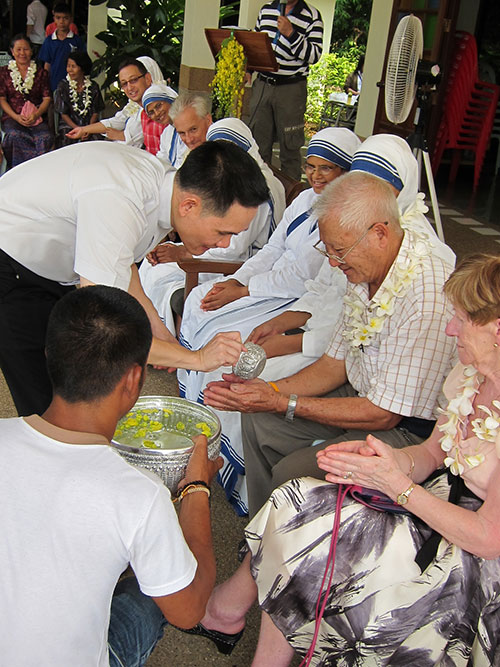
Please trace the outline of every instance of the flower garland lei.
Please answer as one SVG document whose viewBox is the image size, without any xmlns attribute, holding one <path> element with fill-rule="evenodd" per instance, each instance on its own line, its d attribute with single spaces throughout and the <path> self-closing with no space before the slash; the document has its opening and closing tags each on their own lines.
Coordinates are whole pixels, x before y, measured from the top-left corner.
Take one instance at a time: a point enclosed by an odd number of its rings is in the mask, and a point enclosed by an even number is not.
<svg viewBox="0 0 500 667">
<path fill-rule="evenodd" d="M 10 71 L 10 76 L 15 90 L 24 95 L 28 95 L 31 90 L 32 89 L 37 68 L 35 61 L 31 59 L 24 81 L 18 67 L 17 62 L 13 59 L 8 62 L 8 68 Z"/>
<path fill-rule="evenodd" d="M 394 312 L 396 299 L 404 297 L 410 288 L 414 280 L 421 271 L 424 260 L 430 253 L 430 245 L 425 235 L 408 229 L 401 219 L 402 226 L 410 242 L 406 252 L 398 256 L 390 272 L 372 299 L 366 317 L 366 307 L 360 296 L 349 286 L 347 292 L 344 297 L 345 311 L 349 321 L 342 334 L 352 351 L 358 353 L 363 349 L 371 344 L 372 340 L 384 327 L 385 319 Z"/>
<path fill-rule="evenodd" d="M 77 85 L 78 85 L 76 81 L 70 78 L 69 73 L 66 77 L 69 84 L 69 92 L 71 105 L 75 113 L 80 116 L 84 116 L 91 104 L 91 96 L 90 92 L 91 86 L 91 81 L 89 76 L 84 77 L 83 91 L 82 101 L 84 106 L 80 106 Z"/>
<path fill-rule="evenodd" d="M 242 111 L 246 66 L 246 59 L 243 47 L 237 40 L 232 32 L 231 35 L 223 41 L 217 59 L 215 76 L 210 84 L 217 102 L 217 118 L 231 117 L 240 118 Z"/>
<path fill-rule="evenodd" d="M 485 378 L 470 364 L 463 369 L 464 380 L 459 387 L 457 396 L 450 401 L 446 410 L 438 409 L 440 413 L 448 417 L 448 421 L 437 427 L 444 434 L 440 440 L 442 450 L 448 453 L 444 463 L 454 475 L 461 475 L 466 467 L 459 461 L 459 453 L 460 430 L 467 422 L 467 418 L 473 411 L 473 398 L 479 391 L 479 386 Z M 482 404 L 477 407 L 487 415 L 485 419 L 477 418 L 471 422 L 472 430 L 480 440 L 495 442 L 498 454 L 500 423 L 500 414 Z M 471 469 L 484 462 L 484 454 L 462 455 L 462 459 Z M 500 402 L 493 399 L 492 404 L 495 408 L 500 409 Z"/>
</svg>

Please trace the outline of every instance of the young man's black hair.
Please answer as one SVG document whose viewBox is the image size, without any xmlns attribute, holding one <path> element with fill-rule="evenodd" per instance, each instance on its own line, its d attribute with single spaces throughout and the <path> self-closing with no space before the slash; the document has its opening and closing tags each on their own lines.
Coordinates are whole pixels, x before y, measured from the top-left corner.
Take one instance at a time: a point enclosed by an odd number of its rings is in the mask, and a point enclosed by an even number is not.
<svg viewBox="0 0 500 667">
<path fill-rule="evenodd" d="M 117 288 L 97 285 L 74 290 L 57 302 L 52 311 L 48 323 L 46 353 L 48 370 L 54 393 L 70 403 L 92 401 L 110 394 L 128 369 L 135 364 L 145 367 L 152 339 L 151 327 L 145 311 L 136 299 L 126 292 Z"/>
<path fill-rule="evenodd" d="M 230 142 L 222 140 L 217 140 L 204 143 L 190 152 L 176 175 L 176 181 L 182 190 L 194 192 L 201 198 L 203 205 L 203 211 L 217 216 L 223 216 L 235 202 L 246 208 L 257 207 L 269 198 L 269 191 L 265 179 L 257 162 L 240 147 Z"/>
</svg>

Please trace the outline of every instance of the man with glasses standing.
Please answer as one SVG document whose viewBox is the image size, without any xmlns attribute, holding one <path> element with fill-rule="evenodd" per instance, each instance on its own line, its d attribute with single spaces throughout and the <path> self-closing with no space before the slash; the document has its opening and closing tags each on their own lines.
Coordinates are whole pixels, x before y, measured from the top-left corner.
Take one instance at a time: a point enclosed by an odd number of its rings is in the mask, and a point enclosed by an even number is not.
<svg viewBox="0 0 500 667">
<path fill-rule="evenodd" d="M 341 177 L 328 186 L 316 207 L 322 247 L 317 247 L 348 279 L 342 317 L 335 328 L 328 348 L 321 358 L 292 376 L 269 383 L 257 380 L 243 382 L 234 376 L 226 376 L 225 381 L 209 385 L 205 390 L 205 403 L 220 409 L 266 414 L 242 414 L 242 432 L 250 515 L 254 515 L 267 499 L 271 491 L 285 481 L 300 476 L 325 477 L 316 464 L 316 452 L 333 443 L 365 439 L 369 432 L 396 447 L 419 443 L 429 435 L 435 423 L 435 413 L 443 380 L 450 368 L 454 345 L 445 335 L 445 327 L 451 316 L 451 309 L 442 292 L 442 286 L 454 267 L 438 256 L 423 235 L 401 227 L 396 199 L 389 185 L 368 174 L 356 172 Z"/>
<path fill-rule="evenodd" d="M 66 134 L 70 138 L 76 140 L 84 140 L 91 134 L 105 134 L 111 141 L 123 141 L 131 146 L 142 147 L 144 140 L 141 122 L 142 106 L 142 97 L 152 83 L 152 76 L 148 71 L 146 67 L 140 60 L 133 58 L 128 58 L 119 65 L 118 80 L 120 86 L 130 102 L 136 104 L 129 104 L 123 109 L 117 112 L 114 117 L 89 125 L 75 128 Z"/>
</svg>

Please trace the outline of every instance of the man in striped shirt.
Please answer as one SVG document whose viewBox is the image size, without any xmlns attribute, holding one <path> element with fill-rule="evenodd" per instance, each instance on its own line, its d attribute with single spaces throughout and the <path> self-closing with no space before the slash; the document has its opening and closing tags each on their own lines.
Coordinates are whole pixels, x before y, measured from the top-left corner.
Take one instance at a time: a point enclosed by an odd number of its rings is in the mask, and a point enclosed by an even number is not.
<svg viewBox="0 0 500 667">
<path fill-rule="evenodd" d="M 268 74 L 259 73 L 253 85 L 249 125 L 256 140 L 262 157 L 266 162 L 271 163 L 273 142 L 277 138 L 280 148 L 280 169 L 294 179 L 301 180 L 301 164 L 300 149 L 304 143 L 304 118 L 307 96 L 307 77 L 309 66 L 318 61 L 322 51 L 323 25 L 319 11 L 302 0 L 276 0 L 261 7 L 255 30 L 265 32 L 269 35 L 279 68 L 277 72 Z"/>
</svg>

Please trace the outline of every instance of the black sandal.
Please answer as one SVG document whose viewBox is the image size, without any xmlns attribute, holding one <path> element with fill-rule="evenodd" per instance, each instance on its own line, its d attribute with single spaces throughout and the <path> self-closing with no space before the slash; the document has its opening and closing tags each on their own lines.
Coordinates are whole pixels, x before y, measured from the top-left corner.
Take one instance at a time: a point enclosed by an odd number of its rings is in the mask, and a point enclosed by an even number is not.
<svg viewBox="0 0 500 667">
<path fill-rule="evenodd" d="M 199 623 L 191 629 L 186 629 L 175 627 L 183 632 L 188 634 L 197 635 L 210 639 L 216 646 L 219 652 L 225 655 L 230 655 L 243 634 L 244 630 L 234 634 L 228 634 L 213 630 L 209 630 Z"/>
</svg>

